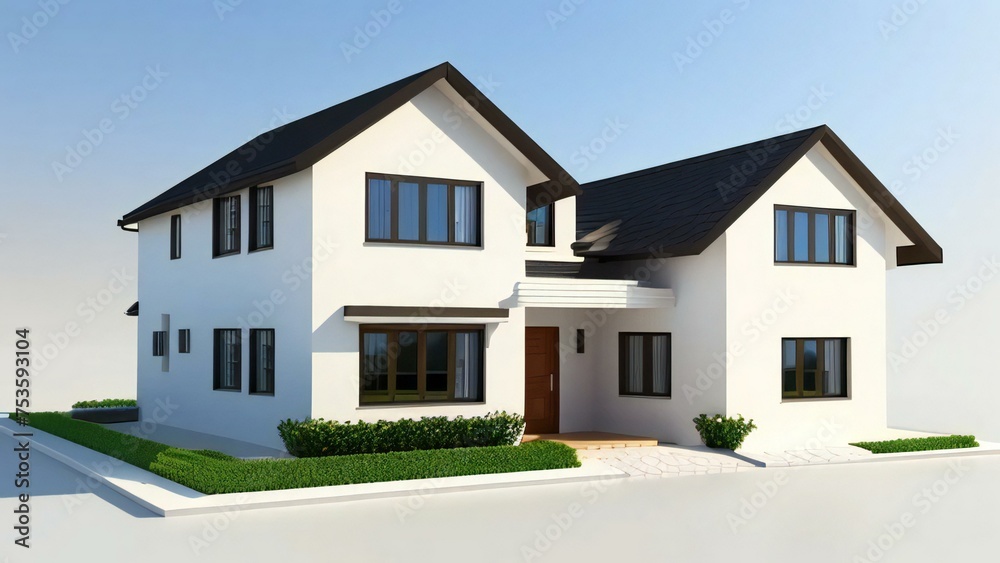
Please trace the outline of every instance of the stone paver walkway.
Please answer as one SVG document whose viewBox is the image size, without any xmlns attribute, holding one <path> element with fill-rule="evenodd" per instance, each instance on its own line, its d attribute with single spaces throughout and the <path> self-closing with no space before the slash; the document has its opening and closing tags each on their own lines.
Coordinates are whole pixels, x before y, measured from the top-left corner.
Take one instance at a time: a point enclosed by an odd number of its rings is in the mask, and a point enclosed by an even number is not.
<svg viewBox="0 0 1000 563">
<path fill-rule="evenodd" d="M 754 465 L 736 457 L 716 452 L 707 448 L 674 446 L 661 444 L 656 446 L 587 450 L 578 450 L 578 456 L 582 459 L 598 459 L 611 466 L 627 473 L 630 477 L 649 478 L 676 477 L 680 476 L 706 474 L 732 473 L 753 469 Z"/>
<path fill-rule="evenodd" d="M 738 452 L 745 456 L 762 462 L 768 467 L 781 467 L 844 463 L 869 460 L 874 456 L 870 451 L 854 446 L 837 446 L 818 449 L 795 449 L 782 451 L 776 450 L 761 452 Z"/>
</svg>

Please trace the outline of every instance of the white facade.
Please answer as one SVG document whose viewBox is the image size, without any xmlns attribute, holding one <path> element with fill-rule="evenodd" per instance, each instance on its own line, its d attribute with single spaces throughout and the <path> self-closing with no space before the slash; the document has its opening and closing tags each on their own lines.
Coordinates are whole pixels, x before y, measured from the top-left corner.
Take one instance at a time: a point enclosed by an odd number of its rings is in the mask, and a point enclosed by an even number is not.
<svg viewBox="0 0 1000 563">
<path fill-rule="evenodd" d="M 274 249 L 248 252 L 249 192 L 241 190 L 242 253 L 216 258 L 212 256 L 212 206 L 209 200 L 139 221 L 138 403 L 148 412 L 161 400 L 178 406 L 166 424 L 280 448 L 276 425 L 284 419 L 324 418 L 345 421 L 487 414 L 499 410 L 522 414 L 525 407 L 525 327 L 559 327 L 559 431 L 595 430 L 644 435 L 684 445 L 701 443 L 691 419 L 702 413 L 752 417 L 759 427 L 744 445 L 751 449 L 880 438 L 886 432 L 886 270 L 895 266 L 896 247 L 910 243 L 894 223 L 871 211 L 875 204 L 821 143 L 814 146 L 700 255 L 601 264 L 598 279 L 526 278 L 525 261 L 579 262 L 570 247 L 576 236 L 574 197 L 555 204 L 555 247 L 543 248 L 525 246 L 526 188 L 548 178 L 478 113 L 468 110 L 450 84 L 442 79 L 308 168 L 274 182 Z M 420 323 L 469 323 L 485 326 L 484 399 L 480 403 L 360 404 L 360 326 L 401 322 L 409 319 L 345 316 L 345 307 L 376 307 L 508 309 L 503 319 L 411 319 Z M 370 173 L 464 180 L 482 184 L 482 246 L 466 247 L 366 242 L 366 176 Z M 774 205 L 856 210 L 858 229 L 853 267 L 774 263 Z M 782 400 L 781 338 L 849 338 L 848 398 Z M 241 391 L 213 390 L 213 329 L 275 329 L 275 394 L 255 395 L 248 393 L 249 338 L 243 334 Z M 670 398 L 619 395 L 619 334 L 625 332 L 671 333 Z M 182 258 L 170 260 L 170 216 L 182 216 Z M 168 329 L 168 355 L 163 358 L 150 355 L 150 335 Z M 191 353 L 180 354 L 177 345 L 177 330 L 191 330 Z M 585 331 L 585 351 L 576 351 L 576 330 Z"/>
</svg>

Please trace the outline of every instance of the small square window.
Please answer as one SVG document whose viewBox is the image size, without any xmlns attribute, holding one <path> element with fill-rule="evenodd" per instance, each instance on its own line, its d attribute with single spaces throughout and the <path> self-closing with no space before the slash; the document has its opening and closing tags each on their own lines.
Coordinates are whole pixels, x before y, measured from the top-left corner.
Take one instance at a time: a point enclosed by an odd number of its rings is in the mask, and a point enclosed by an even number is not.
<svg viewBox="0 0 1000 563">
<path fill-rule="evenodd" d="M 619 377 L 620 395 L 662 397 L 667 398 L 671 397 L 671 333 L 621 333 L 619 345 Z"/>
</svg>

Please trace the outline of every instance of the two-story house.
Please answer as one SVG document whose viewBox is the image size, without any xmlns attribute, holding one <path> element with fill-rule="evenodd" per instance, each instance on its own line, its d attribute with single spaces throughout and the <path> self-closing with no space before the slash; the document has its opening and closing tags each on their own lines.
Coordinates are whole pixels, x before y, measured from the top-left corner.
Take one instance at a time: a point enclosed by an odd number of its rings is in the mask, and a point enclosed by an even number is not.
<svg viewBox="0 0 1000 563">
<path fill-rule="evenodd" d="M 700 413 L 744 414 L 758 421 L 753 444 L 792 443 L 807 438 L 832 418 L 847 440 L 885 433 L 885 274 L 896 265 L 941 262 L 941 249 L 826 126 L 581 186 L 456 69 L 446 63 L 262 134 L 123 217 L 118 225 L 139 235 L 138 341 L 138 399 L 141 408 L 168 397 L 180 407 L 166 424 L 277 447 L 276 425 L 286 417 L 367 420 L 484 414 L 498 409 L 525 414 L 529 433 L 590 430 L 636 433 L 683 444 L 699 443 L 690 419 Z"/>
</svg>

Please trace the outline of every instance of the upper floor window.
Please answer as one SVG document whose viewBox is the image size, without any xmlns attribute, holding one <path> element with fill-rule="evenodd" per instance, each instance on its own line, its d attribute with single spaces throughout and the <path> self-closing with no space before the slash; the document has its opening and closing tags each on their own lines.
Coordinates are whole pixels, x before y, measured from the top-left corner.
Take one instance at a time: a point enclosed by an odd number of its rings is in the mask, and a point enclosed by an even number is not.
<svg viewBox="0 0 1000 563">
<path fill-rule="evenodd" d="M 269 186 L 251 188 L 250 193 L 250 239 L 249 243 L 251 251 L 269 248 L 273 248 L 273 188 Z"/>
<path fill-rule="evenodd" d="M 847 388 L 848 340 L 844 338 L 782 338 L 782 398 L 794 398 L 848 397 Z"/>
<path fill-rule="evenodd" d="M 473 246 L 481 245 L 481 183 L 448 180 L 368 174 L 366 194 L 366 237 L 367 241 Z"/>
<path fill-rule="evenodd" d="M 213 221 L 213 235 L 214 249 L 213 256 L 217 257 L 232 254 L 238 254 L 240 250 L 240 195 L 217 197 L 213 201 L 214 206 Z"/>
<path fill-rule="evenodd" d="M 528 246 L 554 246 L 554 204 L 550 204 L 545 206 L 537 208 L 527 212 L 527 242 Z"/>
<path fill-rule="evenodd" d="M 181 258 L 181 215 L 172 215 L 170 219 L 170 256 L 171 260 Z"/>
<path fill-rule="evenodd" d="M 855 212 L 850 210 L 841 210 L 780 206 L 775 206 L 775 262 L 787 263 L 829 264 L 840 265 L 854 265 L 855 231 Z"/>
</svg>

